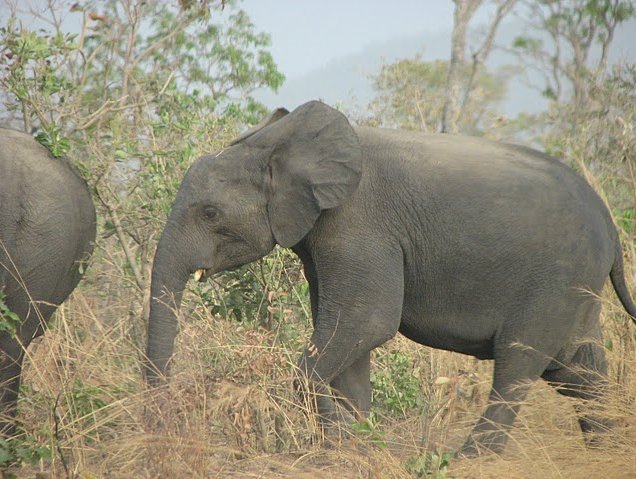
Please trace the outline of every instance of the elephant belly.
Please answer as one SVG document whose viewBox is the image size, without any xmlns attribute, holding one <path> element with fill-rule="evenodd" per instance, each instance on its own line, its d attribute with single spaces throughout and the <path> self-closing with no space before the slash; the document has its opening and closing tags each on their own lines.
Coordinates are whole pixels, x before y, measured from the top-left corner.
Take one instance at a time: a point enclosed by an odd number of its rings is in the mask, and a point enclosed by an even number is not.
<svg viewBox="0 0 636 479">
<path fill-rule="evenodd" d="M 499 272 L 493 267 L 471 267 L 471 264 L 480 264 L 477 259 L 466 261 L 467 256 L 457 259 L 451 255 L 438 259 L 429 254 L 417 253 L 428 258 L 433 266 L 428 272 L 424 267 L 405 269 L 405 287 L 402 313 L 399 331 L 411 340 L 427 346 L 474 356 L 481 359 L 489 359 L 493 357 L 493 344 L 495 336 L 505 322 L 511 319 L 515 314 L 516 301 L 510 299 L 521 296 L 519 289 L 512 286 L 515 282 L 510 276 Z"/>
<path fill-rule="evenodd" d="M 516 341 L 529 342 L 537 346 L 549 343 L 546 354 L 558 347 L 553 342 L 566 341 L 577 327 L 582 309 L 587 308 L 593 296 L 600 294 L 613 260 L 613 246 L 604 218 L 600 215 L 563 220 L 561 225 L 550 224 L 534 229 L 509 219 L 510 227 L 496 226 L 490 212 L 471 215 L 464 214 L 462 210 L 453 210 L 446 215 L 463 226 L 448 222 L 443 224 L 444 238 L 433 242 L 434 235 L 418 232 L 411 242 L 403 245 L 405 271 L 403 312 L 399 331 L 416 342 L 432 347 L 468 354 L 480 358 L 492 358 L 495 346 L 511 337 Z M 532 223 L 542 225 L 537 213 Z M 488 220 L 486 225 L 479 225 L 479 218 Z"/>
<path fill-rule="evenodd" d="M 489 321 L 484 321 L 477 317 L 466 319 L 442 315 L 434 317 L 428 314 L 416 315 L 405 309 L 400 325 L 399 332 L 408 338 L 422 345 L 469 355 L 482 359 L 493 359 L 493 344 L 495 328 L 489 327 Z"/>
</svg>

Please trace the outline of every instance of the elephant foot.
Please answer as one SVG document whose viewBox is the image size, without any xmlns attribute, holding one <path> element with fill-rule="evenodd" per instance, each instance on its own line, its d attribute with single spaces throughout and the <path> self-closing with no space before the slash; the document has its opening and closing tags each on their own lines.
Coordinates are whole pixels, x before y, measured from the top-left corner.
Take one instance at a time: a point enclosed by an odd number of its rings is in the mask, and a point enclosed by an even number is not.
<svg viewBox="0 0 636 479">
<path fill-rule="evenodd" d="M 480 433 L 477 435 L 474 433 L 469 437 L 460 449 L 455 455 L 458 458 L 473 458 L 490 454 L 499 454 L 504 450 L 507 440 L 507 435 L 505 431 L 498 430 Z"/>
<path fill-rule="evenodd" d="M 332 413 L 326 415 L 322 414 L 320 416 L 320 421 L 322 428 L 324 437 L 328 442 L 335 443 L 340 443 L 353 437 L 355 435 L 351 425 L 357 422 L 353 415 L 352 415 L 343 407 L 336 404 Z"/>
<path fill-rule="evenodd" d="M 607 445 L 608 433 L 611 432 L 615 425 L 614 421 L 609 419 L 594 415 L 584 415 L 578 420 L 583 434 L 586 447 L 593 449 L 601 449 Z"/>
<path fill-rule="evenodd" d="M 353 412 L 347 403 L 337 398 L 327 396 L 317 397 L 317 404 L 319 412 L 320 423 L 325 447 L 330 448 L 339 449 L 343 447 L 353 447 L 359 449 L 364 441 L 361 441 L 362 436 L 357 432 L 355 425 L 360 423 L 363 418 L 359 417 L 357 413 Z"/>
<path fill-rule="evenodd" d="M 316 403 L 319 415 L 323 424 L 335 427 L 347 427 L 351 424 L 355 423 L 359 421 L 354 414 L 351 409 L 345 401 L 333 396 L 329 394 L 321 394 L 316 396 Z"/>
</svg>

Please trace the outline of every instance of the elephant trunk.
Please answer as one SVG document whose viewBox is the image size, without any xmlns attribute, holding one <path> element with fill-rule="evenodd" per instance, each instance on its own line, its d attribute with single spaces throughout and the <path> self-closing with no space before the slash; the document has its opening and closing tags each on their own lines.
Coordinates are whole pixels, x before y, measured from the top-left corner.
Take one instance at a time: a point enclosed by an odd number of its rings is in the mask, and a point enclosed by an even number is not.
<svg viewBox="0 0 636 479">
<path fill-rule="evenodd" d="M 150 310 L 147 337 L 147 361 L 145 367 L 146 380 L 152 385 L 156 385 L 167 374 L 168 363 L 173 353 L 175 339 L 177 331 L 177 315 L 184 290 L 190 274 L 183 262 L 180 254 L 176 252 L 169 235 L 164 231 L 155 255 L 152 272 Z"/>
</svg>

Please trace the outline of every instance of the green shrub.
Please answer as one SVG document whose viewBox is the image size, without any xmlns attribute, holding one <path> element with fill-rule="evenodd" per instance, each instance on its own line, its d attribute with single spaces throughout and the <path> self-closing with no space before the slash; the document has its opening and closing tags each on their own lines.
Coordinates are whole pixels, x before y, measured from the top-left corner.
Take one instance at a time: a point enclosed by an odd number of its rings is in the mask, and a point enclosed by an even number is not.
<svg viewBox="0 0 636 479">
<path fill-rule="evenodd" d="M 418 370 L 414 367 L 412 358 L 404 352 L 399 350 L 387 351 L 381 348 L 377 350 L 379 354 L 376 357 L 376 364 L 371 374 L 371 381 L 373 388 L 373 405 L 381 411 L 393 415 L 405 416 L 414 409 L 423 407 L 426 402 L 421 390 Z"/>
<path fill-rule="evenodd" d="M 0 438 L 0 468 L 19 465 L 24 463 L 33 465 L 41 461 L 50 461 L 52 457 L 52 448 L 48 445 L 43 445 L 32 436 L 28 435 L 18 437 L 11 439 Z M 11 477 L 10 473 L 3 471 L 1 476 L 6 478 Z"/>
<path fill-rule="evenodd" d="M 20 319 L 17 314 L 11 311 L 6 304 L 6 297 L 3 291 L 0 289 L 0 331 L 5 331 L 14 336 L 20 323 Z"/>
<path fill-rule="evenodd" d="M 406 463 L 406 470 L 418 478 L 425 478 L 444 479 L 452 458 L 453 458 L 453 453 L 449 452 L 441 453 L 435 451 L 422 456 L 421 455 L 411 456 Z"/>
</svg>

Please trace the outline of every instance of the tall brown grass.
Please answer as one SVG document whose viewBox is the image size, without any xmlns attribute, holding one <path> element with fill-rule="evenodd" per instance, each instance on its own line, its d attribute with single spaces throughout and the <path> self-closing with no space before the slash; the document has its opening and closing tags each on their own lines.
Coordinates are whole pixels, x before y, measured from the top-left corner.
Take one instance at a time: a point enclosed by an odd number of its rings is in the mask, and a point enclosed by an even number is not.
<svg viewBox="0 0 636 479">
<path fill-rule="evenodd" d="M 379 415 L 370 433 L 345 435 L 340 441 L 325 441 L 309 404 L 303 404 L 294 392 L 295 364 L 310 329 L 308 318 L 291 318 L 292 326 L 301 333 L 289 336 L 281 329 L 270 331 L 251 323 L 242 323 L 213 316 L 192 292 L 186 297 L 171 382 L 161 390 L 146 391 L 140 372 L 141 347 L 138 332 L 143 327 L 138 315 L 131 314 L 135 291 L 112 298 L 91 276 L 59 311 L 54 326 L 30 348 L 24 374 L 24 389 L 20 401 L 19 420 L 25 430 L 53 449 L 52 461 L 11 470 L 19 477 L 32 477 L 38 468 L 54 477 L 110 478 L 199 477 L 374 477 L 400 478 L 417 477 L 408 459 L 458 449 L 484 407 L 489 389 L 492 364 L 452 353 L 424 348 L 398 336 L 382 348 L 399 351 L 412 359 L 414 375 L 428 406 L 402 414 Z M 436 477 L 489 478 L 545 478 L 636 477 L 636 327 L 626 317 L 609 287 L 603 297 L 603 318 L 610 368 L 610 391 L 600 413 L 615 419 L 616 426 L 597 449 L 586 449 L 576 418 L 575 407 L 590 407 L 559 395 L 547 385 L 538 381 L 532 388 L 503 454 L 471 460 L 451 459 L 449 468 Z M 630 286 L 636 284 L 633 248 L 626 252 Z M 101 274 L 97 265 L 91 275 Z"/>
<path fill-rule="evenodd" d="M 609 364 L 609 393 L 600 405 L 585 404 L 559 395 L 541 380 L 533 385 L 503 453 L 470 460 L 451 459 L 448 468 L 439 469 L 441 454 L 459 448 L 486 405 L 493 363 L 421 346 L 398 336 L 374 353 L 374 369 L 390 378 L 383 393 L 397 395 L 401 387 L 414 385 L 425 403 L 393 413 L 376 406 L 373 421 L 357 432 L 346 431 L 324 438 L 313 409 L 295 393 L 295 365 L 312 329 L 307 304 L 283 312 L 286 320 L 241 322 L 212 314 L 199 286 L 192 286 L 184 297 L 170 383 L 149 392 L 143 381 L 140 367 L 143 356 L 147 291 L 138 291 L 118 262 L 115 242 L 101 241 L 85 280 L 58 312 L 50 330 L 28 348 L 17 420 L 34 443 L 51 448 L 52 460 L 33 465 L 14 466 L 7 472 L 21 477 L 87 478 L 229 477 L 446 478 L 636 478 L 636 327 L 626 315 L 609 284 L 602 295 L 604 340 Z M 616 426 L 593 450 L 586 447 L 577 422 L 576 409 L 611 418 Z M 298 283 L 299 269 L 283 270 L 289 255 L 278 252 L 269 260 L 282 262 L 264 279 L 278 295 L 285 284 Z M 636 296 L 636 252 L 633 239 L 623 231 L 627 282 Z M 389 356 L 396 354 L 410 362 L 408 374 L 392 382 Z"/>
</svg>

